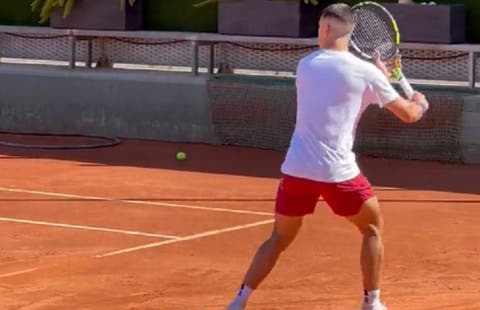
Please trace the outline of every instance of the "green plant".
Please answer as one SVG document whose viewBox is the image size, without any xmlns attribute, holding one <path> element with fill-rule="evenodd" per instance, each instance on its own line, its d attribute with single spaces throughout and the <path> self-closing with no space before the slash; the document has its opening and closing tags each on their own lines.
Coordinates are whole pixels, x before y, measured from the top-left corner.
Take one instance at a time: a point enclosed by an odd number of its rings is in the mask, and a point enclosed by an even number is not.
<svg viewBox="0 0 480 310">
<path fill-rule="evenodd" d="M 16 0 L 14 1 L 3 1 L 5 2 L 0 10 L 0 25 L 23 25 L 33 26 L 38 25 L 39 17 L 38 15 L 32 13 L 30 6 L 32 0 Z"/>
<path fill-rule="evenodd" d="M 210 5 L 206 5 L 199 8 L 194 7 L 194 4 L 202 0 L 142 0 L 143 12 L 143 26 L 145 30 L 170 31 L 204 32 L 211 33 L 218 33 L 218 3 L 213 3 Z"/>
<path fill-rule="evenodd" d="M 193 6 L 197 7 L 199 7 L 212 3 L 217 2 L 220 0 L 205 0 L 203 1 L 198 3 Z M 318 5 L 318 1 L 320 0 L 302 0 L 307 4 Z M 282 0 L 285 1 L 299 1 L 297 0 Z"/>
<path fill-rule="evenodd" d="M 31 4 L 32 11 L 35 12 L 40 9 L 40 23 L 46 22 L 50 17 L 52 11 L 59 8 L 63 8 L 63 18 L 66 18 L 71 12 L 75 4 L 75 0 L 34 0 Z M 126 1 L 128 1 L 131 6 L 133 6 L 136 0 L 123 0 L 119 0 L 121 9 L 125 9 Z"/>
</svg>

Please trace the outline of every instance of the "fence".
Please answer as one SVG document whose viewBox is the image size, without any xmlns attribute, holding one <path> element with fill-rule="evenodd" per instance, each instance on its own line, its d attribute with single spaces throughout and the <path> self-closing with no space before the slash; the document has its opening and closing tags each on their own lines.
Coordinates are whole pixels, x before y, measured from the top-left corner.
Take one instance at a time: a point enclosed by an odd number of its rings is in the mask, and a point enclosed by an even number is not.
<svg viewBox="0 0 480 310">
<path fill-rule="evenodd" d="M 90 68 L 102 57 L 119 66 L 126 65 L 135 65 L 155 69 L 167 67 L 171 70 L 188 70 L 198 75 L 199 68 L 208 68 L 208 72 L 213 73 L 216 68 L 228 66 L 242 72 L 246 70 L 255 71 L 261 74 L 282 74 L 293 75 L 299 59 L 316 49 L 316 39 L 231 36 L 216 34 L 180 32 L 159 32 L 145 31 L 123 32 L 79 30 L 64 30 L 47 28 L 0 26 L 0 56 L 4 61 L 13 58 L 18 60 L 31 59 L 47 61 L 62 61 L 74 69 L 79 62 Z M 447 45 L 406 43 L 401 45 L 405 75 L 419 83 L 431 81 L 453 82 L 457 85 L 475 87 L 480 73 L 480 45 Z"/>
</svg>

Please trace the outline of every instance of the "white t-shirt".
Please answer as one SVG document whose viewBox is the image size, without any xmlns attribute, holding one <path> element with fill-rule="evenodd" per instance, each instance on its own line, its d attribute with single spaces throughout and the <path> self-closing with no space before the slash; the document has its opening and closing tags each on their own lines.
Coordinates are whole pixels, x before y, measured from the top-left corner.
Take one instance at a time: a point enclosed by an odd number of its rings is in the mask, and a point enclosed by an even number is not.
<svg viewBox="0 0 480 310">
<path fill-rule="evenodd" d="M 297 90 L 297 113 L 295 129 L 284 161 L 281 168 L 282 173 L 293 176 L 317 181 L 334 183 L 341 182 L 355 178 L 360 172 L 355 155 L 352 150 L 357 124 L 362 113 L 370 103 L 375 103 L 381 107 L 399 97 L 398 93 L 379 69 L 374 65 L 360 59 L 348 52 L 321 50 L 313 53 L 302 59 L 297 68 L 296 86 Z"/>
</svg>

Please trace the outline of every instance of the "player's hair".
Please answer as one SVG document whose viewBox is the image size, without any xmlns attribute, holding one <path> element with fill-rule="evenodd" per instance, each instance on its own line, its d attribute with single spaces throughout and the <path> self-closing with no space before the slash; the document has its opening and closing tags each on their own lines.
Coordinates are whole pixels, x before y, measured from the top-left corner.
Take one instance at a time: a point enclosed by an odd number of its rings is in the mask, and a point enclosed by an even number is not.
<svg viewBox="0 0 480 310">
<path fill-rule="evenodd" d="M 336 3 L 330 5 L 323 9 L 322 13 L 321 14 L 321 18 L 327 18 L 325 17 L 333 18 L 347 25 L 349 31 L 353 30 L 354 22 L 354 15 L 352 9 L 349 5 L 342 3 Z"/>
</svg>

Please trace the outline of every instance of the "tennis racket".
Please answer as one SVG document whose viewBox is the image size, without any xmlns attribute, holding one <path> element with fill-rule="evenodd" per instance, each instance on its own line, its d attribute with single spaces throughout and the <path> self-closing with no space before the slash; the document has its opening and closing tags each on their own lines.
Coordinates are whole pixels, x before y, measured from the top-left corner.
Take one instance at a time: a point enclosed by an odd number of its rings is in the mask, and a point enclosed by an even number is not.
<svg viewBox="0 0 480 310">
<path fill-rule="evenodd" d="M 352 7 L 354 14 L 355 24 L 350 43 L 350 45 L 354 52 L 358 57 L 371 61 L 374 57 L 374 53 L 379 52 L 381 61 L 387 61 L 395 58 L 399 59 L 399 55 L 400 33 L 396 21 L 386 8 L 375 2 L 367 1 L 356 4 Z M 400 61 L 395 61 L 392 72 L 392 76 L 400 85 L 406 96 L 411 99 L 414 93 L 414 90 L 402 72 Z"/>
</svg>

